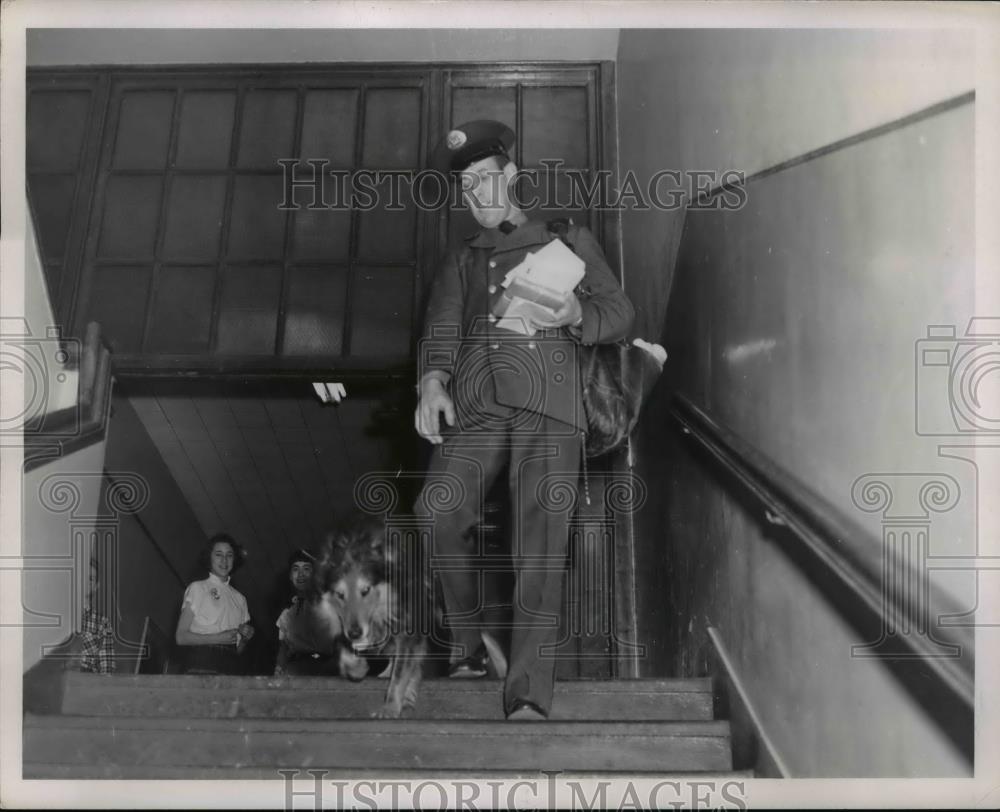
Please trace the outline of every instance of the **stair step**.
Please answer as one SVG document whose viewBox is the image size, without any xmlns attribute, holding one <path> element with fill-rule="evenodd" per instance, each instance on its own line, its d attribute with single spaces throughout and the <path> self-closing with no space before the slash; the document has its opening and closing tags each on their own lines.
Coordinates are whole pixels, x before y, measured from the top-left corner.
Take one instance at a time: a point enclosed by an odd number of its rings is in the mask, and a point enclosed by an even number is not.
<svg viewBox="0 0 1000 812">
<path fill-rule="evenodd" d="M 108 765 L 48 764 L 23 762 L 23 779 L 78 780 L 92 779 L 121 780 L 206 780 L 233 778 L 244 780 L 276 779 L 275 768 L 247 767 L 171 767 L 151 765 Z M 420 780 L 495 780 L 499 781 L 540 780 L 543 767 L 532 770 L 505 771 L 497 770 L 478 770 L 460 775 L 454 770 L 429 770 L 369 769 L 330 770 L 320 778 L 325 782 L 370 780 L 389 781 Z M 657 780 L 692 781 L 743 781 L 755 778 L 753 770 L 718 772 L 655 772 Z M 570 772 L 560 772 L 559 781 L 620 782 L 623 778 L 620 772 Z M 312 780 L 305 770 L 314 768 L 300 768 L 302 771 L 296 780 Z"/>
<path fill-rule="evenodd" d="M 399 720 L 307 720 L 93 717 L 25 715 L 23 761 L 42 771 L 33 777 L 47 777 L 45 771 L 63 765 L 90 767 L 89 777 L 100 778 L 121 767 L 135 768 L 132 777 L 144 777 L 141 767 L 151 767 L 150 773 L 165 768 L 216 766 L 215 777 L 249 768 L 275 770 L 279 768 L 518 771 L 561 770 L 565 771 L 692 772 L 727 772 L 732 769 L 729 722 L 518 722 Z"/>
<path fill-rule="evenodd" d="M 387 680 L 369 679 L 357 684 L 336 678 L 195 676 L 191 675 L 100 675 L 76 673 L 68 675 L 62 707 L 63 713 L 81 715 L 162 717 L 306 719 L 367 719 L 382 703 Z M 551 720 L 709 721 L 714 717 L 710 679 L 677 680 L 655 679 L 647 680 L 557 681 Z M 502 720 L 502 683 L 495 680 L 426 680 L 421 687 L 417 708 L 409 715 L 416 719 L 471 719 Z"/>
</svg>

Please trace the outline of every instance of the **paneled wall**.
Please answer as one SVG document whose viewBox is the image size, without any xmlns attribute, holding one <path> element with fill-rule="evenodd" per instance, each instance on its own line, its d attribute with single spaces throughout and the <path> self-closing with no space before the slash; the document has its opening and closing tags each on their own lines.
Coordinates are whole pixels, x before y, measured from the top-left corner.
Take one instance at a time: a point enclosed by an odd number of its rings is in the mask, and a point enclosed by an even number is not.
<svg viewBox="0 0 1000 812">
<path fill-rule="evenodd" d="M 33 83 L 27 99 L 26 170 L 31 218 L 37 229 L 51 306 L 62 325 L 69 326 L 70 306 L 75 297 L 79 263 L 88 225 L 89 199 L 91 194 L 107 83 L 96 74 L 72 71 L 63 73 L 53 72 Z"/>
<path fill-rule="evenodd" d="M 474 230 L 468 212 L 449 213 L 449 195 L 420 194 L 415 179 L 437 141 L 456 123 L 489 116 L 507 122 L 519 134 L 514 159 L 531 173 L 522 182 L 529 209 L 570 215 L 589 223 L 615 253 L 615 223 L 572 209 L 565 169 L 580 170 L 585 178 L 613 162 L 610 67 L 592 64 L 539 67 L 528 65 L 446 67 L 412 65 L 165 69 L 125 71 L 33 71 L 29 80 L 29 192 L 41 226 L 47 272 L 63 323 L 75 332 L 94 319 L 111 342 L 118 371 L 252 371 L 259 374 L 302 367 L 379 370 L 407 365 L 412 359 L 425 290 L 447 243 Z M 545 164 L 561 160 L 559 173 Z"/>
</svg>

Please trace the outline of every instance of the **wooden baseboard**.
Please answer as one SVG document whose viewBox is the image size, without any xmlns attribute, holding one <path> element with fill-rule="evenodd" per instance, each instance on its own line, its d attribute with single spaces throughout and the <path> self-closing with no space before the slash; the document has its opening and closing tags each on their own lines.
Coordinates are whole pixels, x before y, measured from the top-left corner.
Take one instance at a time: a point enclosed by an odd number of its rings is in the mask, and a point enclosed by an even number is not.
<svg viewBox="0 0 1000 812">
<path fill-rule="evenodd" d="M 785 761 L 775 747 L 748 695 L 740 675 L 717 629 L 709 626 L 707 630 L 711 643 L 709 668 L 713 678 L 716 706 L 716 719 L 729 719 L 732 734 L 733 766 L 734 770 L 752 770 L 756 778 L 789 778 L 793 777 Z"/>
</svg>

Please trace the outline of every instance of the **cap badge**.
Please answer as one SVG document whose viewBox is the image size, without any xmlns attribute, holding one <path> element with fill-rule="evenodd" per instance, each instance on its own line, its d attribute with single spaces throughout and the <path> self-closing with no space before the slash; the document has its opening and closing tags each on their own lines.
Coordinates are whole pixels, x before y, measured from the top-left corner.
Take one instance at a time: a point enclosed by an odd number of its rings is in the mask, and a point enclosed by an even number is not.
<svg viewBox="0 0 1000 812">
<path fill-rule="evenodd" d="M 462 147 L 467 142 L 467 136 L 462 130 L 451 130 L 447 136 L 446 143 L 448 148 L 453 151 Z"/>
</svg>

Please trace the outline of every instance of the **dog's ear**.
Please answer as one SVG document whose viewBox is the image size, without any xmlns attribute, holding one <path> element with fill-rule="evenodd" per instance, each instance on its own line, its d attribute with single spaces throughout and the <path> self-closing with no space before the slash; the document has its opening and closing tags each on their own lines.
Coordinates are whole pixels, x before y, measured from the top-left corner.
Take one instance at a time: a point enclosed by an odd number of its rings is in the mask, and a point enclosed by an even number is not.
<svg viewBox="0 0 1000 812">
<path fill-rule="evenodd" d="M 327 532 L 324 548 L 324 556 L 329 557 L 337 552 L 347 548 L 350 543 L 350 534 L 341 530 Z"/>
<path fill-rule="evenodd" d="M 398 559 L 398 544 L 394 539 L 389 539 L 387 528 L 382 524 L 378 530 L 380 541 L 380 554 L 385 564 L 386 568 L 394 568 Z"/>
<path fill-rule="evenodd" d="M 314 571 L 318 584 L 322 579 L 324 574 L 335 567 L 338 560 L 343 558 L 345 547 L 344 535 L 335 531 L 331 531 L 326 534 Z"/>
</svg>

